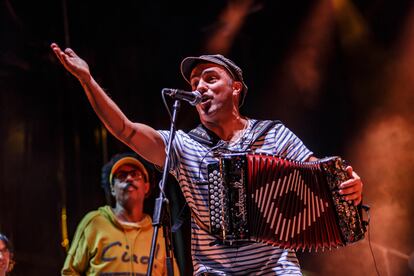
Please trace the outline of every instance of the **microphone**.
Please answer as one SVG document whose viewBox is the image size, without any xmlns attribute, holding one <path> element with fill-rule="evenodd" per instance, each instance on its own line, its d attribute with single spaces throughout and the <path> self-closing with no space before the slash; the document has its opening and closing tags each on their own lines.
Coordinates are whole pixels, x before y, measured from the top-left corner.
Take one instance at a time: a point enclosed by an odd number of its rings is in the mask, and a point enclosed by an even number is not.
<svg viewBox="0 0 414 276">
<path fill-rule="evenodd" d="M 172 98 L 172 99 L 183 100 L 187 101 L 188 102 L 192 105 L 194 106 L 198 104 L 202 101 L 202 96 L 200 92 L 196 90 L 191 92 L 178 89 L 164 88 L 163 90 L 162 88 L 162 93 L 166 94 Z"/>
</svg>

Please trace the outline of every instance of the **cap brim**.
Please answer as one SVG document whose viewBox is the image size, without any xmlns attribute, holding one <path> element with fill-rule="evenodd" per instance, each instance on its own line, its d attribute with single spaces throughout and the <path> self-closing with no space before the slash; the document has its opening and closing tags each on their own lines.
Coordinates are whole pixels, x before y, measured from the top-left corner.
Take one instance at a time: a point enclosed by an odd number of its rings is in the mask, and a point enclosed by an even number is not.
<svg viewBox="0 0 414 276">
<path fill-rule="evenodd" d="M 120 167 L 124 165 L 129 165 L 136 166 L 145 176 L 145 180 L 149 182 L 148 173 L 145 167 L 140 161 L 135 158 L 127 156 L 127 157 L 122 158 L 115 163 L 112 167 L 110 174 L 109 181 L 110 179 L 110 184 L 112 185 L 113 176 Z"/>
<path fill-rule="evenodd" d="M 228 65 L 221 61 L 213 58 L 205 57 L 194 57 L 190 56 L 192 57 L 186 57 L 186 58 L 182 60 L 180 68 L 181 69 L 181 73 L 184 79 L 189 83 L 190 83 L 190 81 L 191 73 L 195 66 L 200 63 L 207 63 L 205 62 L 216 64 L 222 66 L 234 77 L 233 73 L 228 69 Z"/>
</svg>

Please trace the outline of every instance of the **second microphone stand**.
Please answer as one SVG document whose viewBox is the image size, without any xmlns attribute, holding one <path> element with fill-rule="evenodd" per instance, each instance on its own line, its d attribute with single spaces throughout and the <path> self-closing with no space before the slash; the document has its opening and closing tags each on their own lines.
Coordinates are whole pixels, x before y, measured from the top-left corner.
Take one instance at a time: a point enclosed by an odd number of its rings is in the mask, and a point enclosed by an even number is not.
<svg viewBox="0 0 414 276">
<path fill-rule="evenodd" d="M 180 100 L 175 100 L 173 107 L 173 111 L 170 128 L 170 134 L 167 147 L 165 160 L 164 165 L 162 178 L 159 185 L 160 190 L 159 197 L 156 199 L 155 204 L 153 216 L 153 232 L 151 248 L 147 272 L 147 276 L 152 276 L 152 271 L 155 251 L 158 234 L 158 231 L 161 225 L 161 220 L 165 221 L 163 229 L 164 229 L 167 268 L 168 276 L 173 275 L 173 264 L 172 257 L 173 259 L 171 224 L 171 218 L 169 214 L 169 209 L 168 200 L 165 195 L 164 190 L 165 185 L 169 171 L 170 158 L 173 140 L 175 136 L 175 125 L 177 114 L 180 108 Z"/>
</svg>

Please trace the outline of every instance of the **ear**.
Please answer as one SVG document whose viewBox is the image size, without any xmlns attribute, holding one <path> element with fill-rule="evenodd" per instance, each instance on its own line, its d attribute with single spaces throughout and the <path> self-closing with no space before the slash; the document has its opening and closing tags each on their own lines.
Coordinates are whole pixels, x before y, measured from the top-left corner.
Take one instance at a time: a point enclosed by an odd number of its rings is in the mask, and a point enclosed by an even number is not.
<svg viewBox="0 0 414 276">
<path fill-rule="evenodd" d="M 145 182 L 145 197 L 148 197 L 150 193 L 150 186 L 149 182 Z"/>
<path fill-rule="evenodd" d="M 112 196 L 115 197 L 115 193 L 114 186 L 112 185 L 110 185 L 110 191 Z"/>
<path fill-rule="evenodd" d="M 239 81 L 233 81 L 233 86 L 232 84 L 233 92 L 233 93 L 238 94 L 240 94 L 242 90 L 242 83 Z"/>
<path fill-rule="evenodd" d="M 9 261 L 9 264 L 7 272 L 11 272 L 13 270 L 15 263 L 14 259 L 11 257 Z"/>
</svg>

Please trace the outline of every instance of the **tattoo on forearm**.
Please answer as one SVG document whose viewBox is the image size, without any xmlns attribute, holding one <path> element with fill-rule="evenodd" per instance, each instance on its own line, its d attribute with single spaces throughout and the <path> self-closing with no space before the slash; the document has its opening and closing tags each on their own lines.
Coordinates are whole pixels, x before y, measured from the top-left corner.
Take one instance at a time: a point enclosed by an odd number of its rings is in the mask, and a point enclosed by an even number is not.
<svg viewBox="0 0 414 276">
<path fill-rule="evenodd" d="M 126 137 L 126 141 L 129 141 L 127 142 L 131 141 L 132 137 L 136 134 L 136 131 L 137 130 L 133 129 L 130 134 Z"/>
<path fill-rule="evenodd" d="M 124 131 L 126 127 L 125 121 L 122 121 L 122 125 L 120 131 L 119 129 L 119 134 L 122 134 Z"/>
</svg>

